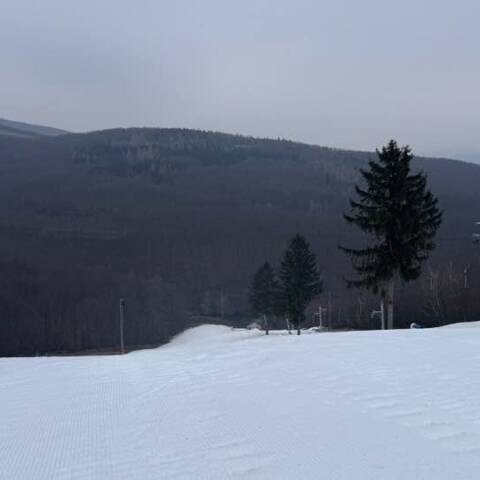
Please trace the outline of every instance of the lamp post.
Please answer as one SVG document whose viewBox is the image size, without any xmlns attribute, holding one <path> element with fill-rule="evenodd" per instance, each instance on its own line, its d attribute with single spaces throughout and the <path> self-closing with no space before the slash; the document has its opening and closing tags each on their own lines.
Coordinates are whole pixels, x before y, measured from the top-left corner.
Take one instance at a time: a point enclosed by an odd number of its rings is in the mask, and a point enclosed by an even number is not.
<svg viewBox="0 0 480 480">
<path fill-rule="evenodd" d="M 376 317 L 376 316 L 380 316 L 381 324 L 381 329 L 384 330 L 385 330 L 385 323 L 384 306 L 384 302 L 382 298 L 380 305 L 380 309 L 378 310 L 373 310 L 371 314 L 371 317 L 372 319 Z"/>
<path fill-rule="evenodd" d="M 319 330 L 323 330 L 323 315 L 326 311 L 327 313 L 327 308 L 325 308 L 320 305 L 319 304 L 318 312 L 314 314 L 316 315 L 314 316 L 318 316 L 319 321 L 319 325 L 318 326 Z"/>
<path fill-rule="evenodd" d="M 120 341 L 120 352 L 123 356 L 124 352 L 124 331 L 125 309 L 125 301 L 122 297 L 120 300 L 120 312 L 119 319 Z"/>
</svg>

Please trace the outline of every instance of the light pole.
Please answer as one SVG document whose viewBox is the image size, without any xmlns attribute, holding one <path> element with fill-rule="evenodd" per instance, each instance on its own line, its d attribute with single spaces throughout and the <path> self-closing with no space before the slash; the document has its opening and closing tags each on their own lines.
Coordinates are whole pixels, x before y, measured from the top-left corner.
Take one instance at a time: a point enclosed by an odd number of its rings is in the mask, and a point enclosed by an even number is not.
<svg viewBox="0 0 480 480">
<path fill-rule="evenodd" d="M 385 330 L 385 323 L 384 306 L 384 302 L 382 298 L 380 305 L 380 309 L 378 310 L 373 310 L 371 314 L 371 317 L 372 319 L 376 317 L 376 316 L 380 316 L 381 322 L 381 329 L 384 330 Z"/>
<path fill-rule="evenodd" d="M 124 330 L 125 308 L 125 301 L 122 297 L 120 300 L 120 314 L 119 319 L 120 341 L 120 352 L 123 356 L 124 352 Z"/>
<path fill-rule="evenodd" d="M 319 322 L 319 327 L 318 325 L 319 330 L 323 330 L 323 313 L 327 312 L 327 308 L 325 308 L 320 305 L 319 304 L 318 312 L 314 314 L 316 315 L 314 316 L 318 316 Z"/>
<path fill-rule="evenodd" d="M 470 265 L 468 265 L 470 264 L 466 265 L 463 272 L 464 276 L 464 288 L 466 291 L 469 287 L 469 281 Z"/>
</svg>

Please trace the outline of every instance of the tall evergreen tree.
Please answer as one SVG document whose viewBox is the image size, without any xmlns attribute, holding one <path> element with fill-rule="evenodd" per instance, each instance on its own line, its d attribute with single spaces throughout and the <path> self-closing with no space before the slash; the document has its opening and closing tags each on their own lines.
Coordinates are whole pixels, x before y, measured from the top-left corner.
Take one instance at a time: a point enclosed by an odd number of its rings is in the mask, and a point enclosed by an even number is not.
<svg viewBox="0 0 480 480">
<path fill-rule="evenodd" d="M 270 318 L 275 312 L 275 307 L 278 285 L 277 281 L 275 277 L 275 272 L 268 262 L 265 262 L 257 271 L 253 279 L 249 300 L 253 313 L 262 316 L 266 334 L 268 335 L 269 331 L 269 322 Z"/>
<path fill-rule="evenodd" d="M 348 281 L 349 286 L 364 287 L 376 293 L 381 292 L 382 300 L 387 297 L 387 328 L 393 328 L 394 310 L 393 306 L 395 281 L 399 279 L 405 282 L 413 280 L 420 276 L 422 264 L 435 247 L 434 238 L 442 220 L 442 213 L 437 206 L 437 200 L 427 187 L 427 176 L 422 172 L 411 174 L 411 163 L 413 156 L 408 146 L 401 148 L 392 139 L 381 151 L 377 151 L 378 159 L 369 161 L 369 169 L 360 171 L 366 186 L 365 190 L 357 185 L 355 189 L 358 199 L 350 199 L 351 212 L 344 215 L 347 222 L 356 226 L 372 238 L 366 247 L 357 249 L 341 247 L 350 257 L 358 278 Z"/>
<path fill-rule="evenodd" d="M 305 319 L 305 310 L 311 300 L 322 291 L 322 284 L 316 263 L 316 258 L 305 238 L 297 234 L 291 240 L 282 260 L 279 275 L 281 283 L 279 291 L 281 302 L 290 321 L 297 330 L 297 334 L 300 335 L 300 327 Z"/>
</svg>

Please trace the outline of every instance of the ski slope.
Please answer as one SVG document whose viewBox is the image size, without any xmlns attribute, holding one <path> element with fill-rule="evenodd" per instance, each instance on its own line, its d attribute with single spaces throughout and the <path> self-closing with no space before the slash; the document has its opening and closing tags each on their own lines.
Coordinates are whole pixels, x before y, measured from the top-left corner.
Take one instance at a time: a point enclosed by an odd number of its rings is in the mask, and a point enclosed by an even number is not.
<svg viewBox="0 0 480 480">
<path fill-rule="evenodd" d="M 164 347 L 117 356 L 0 359 L 0 480 L 242 479 L 401 480 L 479 479 L 480 472 L 480 329 L 460 325 L 455 328 L 382 332 L 313 333 L 300 336 L 276 334 L 267 337 L 256 331 L 234 330 L 218 326 L 204 326 L 189 330 Z"/>
</svg>

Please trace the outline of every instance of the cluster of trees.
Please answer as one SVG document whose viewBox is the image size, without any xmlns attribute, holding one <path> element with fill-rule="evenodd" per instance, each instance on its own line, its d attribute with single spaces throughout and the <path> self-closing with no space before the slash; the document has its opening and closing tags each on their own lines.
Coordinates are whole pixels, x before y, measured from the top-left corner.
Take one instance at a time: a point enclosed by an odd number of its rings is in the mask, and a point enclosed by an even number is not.
<svg viewBox="0 0 480 480">
<path fill-rule="evenodd" d="M 310 301 L 322 291 L 322 283 L 318 269 L 315 255 L 305 238 L 297 234 L 292 239 L 283 257 L 277 277 L 274 270 L 269 263 L 265 262 L 255 274 L 250 297 L 250 303 L 255 314 L 261 315 L 266 333 L 268 335 L 271 317 L 285 317 L 288 326 L 292 325 L 300 336 L 300 328 L 305 319 L 305 310 Z"/>
<path fill-rule="evenodd" d="M 346 281 L 350 287 L 364 288 L 381 295 L 382 327 L 392 329 L 394 325 L 394 297 L 395 283 L 399 281 L 406 283 L 417 279 L 422 271 L 422 266 L 435 246 L 434 238 L 442 221 L 442 213 L 438 207 L 438 200 L 427 187 L 427 176 L 424 172 L 411 173 L 412 152 L 408 146 L 400 148 L 393 139 L 381 151 L 377 151 L 378 160 L 369 160 L 369 169 L 360 171 L 365 185 L 355 185 L 356 199 L 350 199 L 351 212 L 343 215 L 346 221 L 360 229 L 369 239 L 367 245 L 357 248 L 339 246 L 351 259 L 357 278 Z M 312 299 L 321 292 L 322 286 L 317 272 L 315 256 L 304 238 L 297 234 L 292 241 L 283 259 L 279 274 L 280 282 L 276 281 L 273 269 L 266 262 L 255 275 L 252 287 L 251 302 L 253 313 L 262 314 L 266 324 L 270 315 L 287 315 L 300 333 L 300 326 L 304 320 L 305 308 Z M 383 314 L 385 298 L 387 302 L 387 320 L 385 326 Z"/>
</svg>

